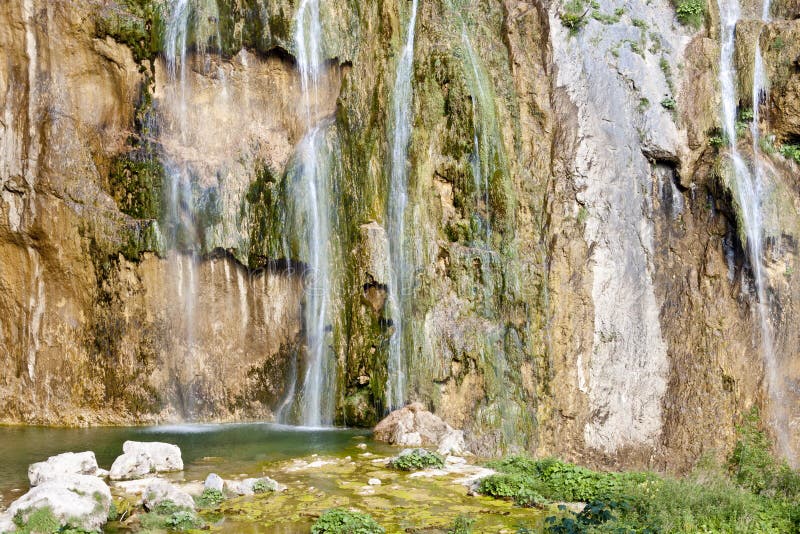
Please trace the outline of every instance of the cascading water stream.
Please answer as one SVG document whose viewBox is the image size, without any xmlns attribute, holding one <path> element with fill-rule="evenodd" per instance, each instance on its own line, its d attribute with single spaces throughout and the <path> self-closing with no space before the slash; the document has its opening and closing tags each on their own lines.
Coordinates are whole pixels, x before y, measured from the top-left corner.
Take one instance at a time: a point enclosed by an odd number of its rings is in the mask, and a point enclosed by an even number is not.
<svg viewBox="0 0 800 534">
<path fill-rule="evenodd" d="M 406 367 L 404 349 L 404 332 L 405 294 L 409 289 L 409 262 L 406 254 L 405 237 L 405 213 L 408 201 L 408 181 L 409 165 L 407 160 L 412 124 L 412 103 L 413 95 L 411 79 L 413 64 L 414 45 L 418 0 L 413 0 L 406 34 L 406 38 L 398 64 L 393 92 L 393 111 L 394 126 L 392 134 L 391 177 L 388 207 L 388 232 L 390 268 L 389 311 L 392 318 L 395 331 L 390 339 L 386 396 L 389 409 L 400 408 L 405 402 L 406 379 Z"/>
<path fill-rule="evenodd" d="M 466 31 L 466 27 L 462 23 L 462 40 L 474 78 L 474 86 L 477 94 L 473 95 L 473 125 L 474 129 L 473 142 L 473 159 L 472 164 L 476 190 L 479 198 L 482 197 L 486 212 L 486 218 L 484 225 L 486 246 L 488 247 L 491 241 L 491 221 L 489 193 L 489 172 L 484 172 L 482 157 L 486 151 L 482 150 L 482 143 L 487 141 L 479 137 L 480 124 L 479 115 L 480 107 L 491 101 L 491 96 L 481 75 L 477 57 Z M 485 131 L 480 134 L 485 138 Z"/>
<path fill-rule="evenodd" d="M 176 288 L 182 309 L 181 313 L 184 326 L 185 357 L 182 363 L 193 375 L 194 359 L 192 349 L 194 341 L 194 313 L 197 290 L 196 283 L 196 258 L 185 222 L 185 210 L 190 217 L 192 210 L 191 184 L 185 165 L 172 160 L 168 155 L 162 154 L 162 162 L 169 181 L 169 190 L 166 196 L 166 239 L 170 261 L 170 269 L 178 282 Z M 171 4 L 165 32 L 165 55 L 167 78 L 166 96 L 164 104 L 174 123 L 171 127 L 171 132 L 181 146 L 186 146 L 188 133 L 187 118 L 187 43 L 190 9 L 189 0 L 174 0 Z M 190 393 L 184 396 L 184 409 L 192 412 L 194 401 Z M 190 252 L 187 258 L 183 255 L 187 248 Z"/>
<path fill-rule="evenodd" d="M 333 381 L 335 368 L 328 346 L 326 332 L 330 298 L 330 260 L 329 256 L 330 224 L 328 173 L 321 161 L 326 128 L 316 118 L 316 108 L 323 61 L 320 47 L 322 30 L 320 19 L 319 0 L 302 0 L 296 15 L 296 44 L 307 133 L 299 148 L 300 168 L 302 179 L 301 193 L 294 199 L 301 203 L 300 208 L 307 226 L 308 262 L 305 320 L 308 354 L 303 384 L 301 408 L 301 423 L 307 427 L 330 426 L 333 421 L 335 386 Z"/>
<path fill-rule="evenodd" d="M 751 131 L 753 139 L 753 171 L 749 168 L 738 149 L 736 121 L 738 99 L 735 85 L 736 73 L 734 62 L 736 28 L 741 12 L 738 0 L 718 0 L 721 29 L 720 84 L 722 94 L 723 132 L 728 142 L 729 153 L 733 166 L 734 196 L 739 207 L 757 294 L 762 348 L 768 392 L 770 396 L 778 445 L 781 453 L 793 463 L 794 458 L 785 426 L 785 417 L 770 322 L 763 263 L 763 229 L 762 198 L 764 183 L 763 169 L 759 159 L 759 108 L 766 85 L 766 79 L 760 45 L 756 45 L 754 70 Z M 764 22 L 769 19 L 769 0 L 765 0 L 762 15 Z"/>
</svg>

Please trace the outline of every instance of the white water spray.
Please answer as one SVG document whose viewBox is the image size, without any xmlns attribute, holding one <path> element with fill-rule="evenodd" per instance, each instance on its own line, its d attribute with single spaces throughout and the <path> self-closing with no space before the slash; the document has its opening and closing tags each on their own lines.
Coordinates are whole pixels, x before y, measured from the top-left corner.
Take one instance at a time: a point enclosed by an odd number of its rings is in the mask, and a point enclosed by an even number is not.
<svg viewBox="0 0 800 534">
<path fill-rule="evenodd" d="M 406 366 L 404 348 L 404 326 L 403 322 L 405 293 L 410 290 L 409 262 L 405 251 L 405 212 L 408 200 L 408 164 L 407 157 L 412 125 L 412 105 L 413 95 L 411 79 L 413 65 L 414 43 L 418 0 L 413 0 L 406 35 L 406 39 L 398 65 L 393 94 L 393 113 L 394 123 L 391 160 L 391 178 L 388 207 L 388 227 L 390 266 L 389 311 L 392 318 L 395 331 L 390 339 L 386 396 L 389 409 L 400 408 L 405 402 L 406 379 Z"/>
<path fill-rule="evenodd" d="M 300 194 L 295 196 L 306 223 L 306 239 L 308 246 L 308 262 L 306 303 L 304 311 L 308 353 L 303 383 L 301 407 L 301 423 L 305 426 L 315 427 L 332 425 L 333 420 L 335 385 L 335 363 L 328 347 L 327 330 L 330 295 L 330 215 L 328 177 L 327 169 L 321 160 L 325 141 L 325 126 L 316 122 L 316 108 L 323 62 L 320 43 L 322 31 L 320 19 L 319 0 L 302 0 L 296 15 L 296 44 L 307 133 L 299 147 L 301 183 Z M 285 400 L 278 413 L 284 415 L 287 404 Z M 294 397 L 293 385 L 288 393 Z"/>
<path fill-rule="evenodd" d="M 753 97 L 753 117 L 750 127 L 753 139 L 753 170 L 749 168 L 738 149 L 736 123 L 738 97 L 735 84 L 736 72 L 734 63 L 736 26 L 741 14 L 738 0 L 718 0 L 721 30 L 720 81 L 722 96 L 722 115 L 723 132 L 728 141 L 729 154 L 733 165 L 734 196 L 739 207 L 757 294 L 762 348 L 767 386 L 770 397 L 778 446 L 782 455 L 793 463 L 794 459 L 786 426 L 786 419 L 769 316 L 769 307 L 766 291 L 766 281 L 763 264 L 763 224 L 762 203 L 764 188 L 764 171 L 759 159 L 759 107 L 766 88 L 766 77 L 760 45 L 756 45 L 754 64 Z M 769 16 L 769 0 L 765 0 L 761 17 L 766 22 Z"/>
</svg>

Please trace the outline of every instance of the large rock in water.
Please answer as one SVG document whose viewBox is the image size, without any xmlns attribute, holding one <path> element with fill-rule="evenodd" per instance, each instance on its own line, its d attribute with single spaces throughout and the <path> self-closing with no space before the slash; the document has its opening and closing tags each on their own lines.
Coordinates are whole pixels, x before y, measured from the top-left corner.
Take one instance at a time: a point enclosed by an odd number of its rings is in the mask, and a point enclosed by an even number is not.
<svg viewBox="0 0 800 534">
<path fill-rule="evenodd" d="M 37 486 L 47 481 L 63 477 L 67 475 L 76 474 L 96 476 L 101 476 L 107 473 L 99 468 L 94 453 L 90 451 L 75 453 L 69 452 L 49 457 L 46 461 L 31 464 L 28 469 L 28 476 L 31 487 Z"/>
<path fill-rule="evenodd" d="M 143 493 L 143 504 L 146 510 L 154 510 L 161 502 L 170 501 L 180 507 L 195 510 L 195 502 L 189 494 L 163 479 L 156 479 L 148 484 Z"/>
<path fill-rule="evenodd" d="M 426 410 L 421 403 L 413 403 L 391 413 L 374 427 L 374 438 L 379 441 L 405 446 L 436 446 L 440 454 L 462 454 L 465 450 L 465 444 L 462 430 L 456 430 L 436 415 Z"/>
<path fill-rule="evenodd" d="M 33 488 L 13 503 L 0 520 L 0 532 L 4 532 L 9 528 L 8 519 L 17 517 L 24 523 L 28 521 L 32 514 L 38 510 L 49 508 L 54 520 L 62 527 L 70 527 L 87 531 L 99 531 L 106 522 L 111 502 L 111 494 L 107 485 L 99 477 L 73 474 L 46 481 Z"/>
<path fill-rule="evenodd" d="M 112 480 L 124 480 L 140 478 L 151 473 L 178 471 L 184 470 L 180 449 L 175 445 L 158 442 L 142 442 L 126 441 L 123 445 L 123 454 L 114 461 L 109 475 Z"/>
</svg>

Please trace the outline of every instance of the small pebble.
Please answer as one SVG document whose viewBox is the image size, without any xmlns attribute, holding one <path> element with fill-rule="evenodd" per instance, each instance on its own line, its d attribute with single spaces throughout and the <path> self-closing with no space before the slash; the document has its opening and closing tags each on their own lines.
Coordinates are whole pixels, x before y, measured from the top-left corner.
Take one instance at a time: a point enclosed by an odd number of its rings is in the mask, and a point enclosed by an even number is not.
<svg viewBox="0 0 800 534">
<path fill-rule="evenodd" d="M 370 486 L 381 485 L 381 480 L 376 478 L 371 478 L 367 481 Z"/>
<path fill-rule="evenodd" d="M 356 445 L 356 447 L 363 450 L 367 448 L 367 444 L 365 443 L 360 443 Z"/>
</svg>

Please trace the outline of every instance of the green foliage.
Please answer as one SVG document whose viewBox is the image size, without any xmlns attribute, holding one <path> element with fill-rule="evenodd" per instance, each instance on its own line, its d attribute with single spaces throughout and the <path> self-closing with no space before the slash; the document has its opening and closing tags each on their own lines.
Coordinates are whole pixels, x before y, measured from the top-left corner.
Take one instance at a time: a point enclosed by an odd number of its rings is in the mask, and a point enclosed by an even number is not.
<svg viewBox="0 0 800 534">
<path fill-rule="evenodd" d="M 385 529 L 380 526 L 370 515 L 340 508 L 334 508 L 324 512 L 314 524 L 311 529 L 312 534 L 381 534 L 385 533 Z"/>
<path fill-rule="evenodd" d="M 418 448 L 404 454 L 402 453 L 390 463 L 390 466 L 401 471 L 415 471 L 430 468 L 440 468 L 444 467 L 444 458 L 436 453 L 424 449 Z"/>
<path fill-rule="evenodd" d="M 598 10 L 593 10 L 591 15 L 594 19 L 599 21 L 605 24 L 613 24 L 619 22 L 620 16 L 615 14 L 611 15 L 602 13 Z"/>
<path fill-rule="evenodd" d="M 195 502 L 199 508 L 215 508 L 225 500 L 225 496 L 222 491 L 210 488 L 206 488 L 200 496 L 195 497 Z"/>
<path fill-rule="evenodd" d="M 199 517 L 197 517 L 195 513 L 187 510 L 182 510 L 173 513 L 167 517 L 164 523 L 167 528 L 179 531 L 184 531 L 201 527 L 203 524 Z"/>
<path fill-rule="evenodd" d="M 673 97 L 669 96 L 666 96 L 660 103 L 662 107 L 668 110 L 672 111 L 676 109 L 676 102 Z"/>
<path fill-rule="evenodd" d="M 456 518 L 450 528 L 448 529 L 447 534 L 472 534 L 475 520 L 468 516 L 462 515 L 456 516 Z"/>
<path fill-rule="evenodd" d="M 537 483 L 533 477 L 523 474 L 497 474 L 486 477 L 480 481 L 478 491 L 485 495 L 501 499 L 512 500 L 519 506 L 526 506 L 530 507 L 545 504 L 547 501 L 541 494 L 536 491 Z"/>
<path fill-rule="evenodd" d="M 505 498 L 517 491 L 536 491 L 544 498 L 555 501 L 581 501 L 590 503 L 579 515 L 561 508 L 561 513 L 547 520 L 547 531 L 553 533 L 593 532 L 638 533 L 672 532 L 686 534 L 700 532 L 738 533 L 763 532 L 775 533 L 800 532 L 800 474 L 774 458 L 770 452 L 770 442 L 759 426 L 758 411 L 752 411 L 739 428 L 739 441 L 724 467 L 712 464 L 699 466 L 692 475 L 684 479 L 675 479 L 648 473 L 601 473 L 550 458 L 542 459 L 514 456 L 487 464 L 502 473 L 504 478 L 484 481 L 486 493 Z"/>
<path fill-rule="evenodd" d="M 594 528 L 616 520 L 615 511 L 620 510 L 625 511 L 631 508 L 625 503 L 593 501 L 587 504 L 580 513 L 568 512 L 565 506 L 560 505 L 558 510 L 568 513 L 562 517 L 550 516 L 545 519 L 546 526 L 545 531 L 549 534 L 577 534 L 587 532 L 595 532 Z M 618 534 L 624 534 L 628 532 L 627 528 L 619 527 L 612 531 Z M 649 528 L 642 531 L 637 530 L 632 532 L 649 532 Z"/>
<path fill-rule="evenodd" d="M 564 5 L 564 11 L 561 13 L 560 18 L 563 26 L 569 28 L 571 35 L 575 35 L 587 22 L 586 15 L 588 14 L 588 10 L 586 9 L 582 0 L 572 0 Z"/>
<path fill-rule="evenodd" d="M 255 482 L 253 486 L 253 490 L 255 494 L 260 494 L 269 492 L 273 491 L 273 486 L 263 479 L 260 479 Z"/>
<path fill-rule="evenodd" d="M 647 30 L 649 27 L 648 23 L 641 19 L 635 18 L 631 20 L 634 26 L 643 30 Z"/>
<path fill-rule="evenodd" d="M 676 7 L 677 19 L 683 24 L 695 28 L 699 28 L 704 22 L 706 11 L 706 5 L 705 0 L 679 0 L 679 1 Z"/>
<path fill-rule="evenodd" d="M 650 107 L 650 103 L 649 99 L 643 97 L 643 98 L 640 99 L 639 104 L 636 108 L 641 112 L 645 112 Z"/>
<path fill-rule="evenodd" d="M 170 500 L 163 500 L 156 505 L 152 511 L 159 515 L 167 516 L 180 511 L 184 511 L 186 509 L 178 505 Z"/>
<path fill-rule="evenodd" d="M 756 494 L 771 496 L 777 495 L 785 498 L 796 499 L 800 496 L 800 475 L 784 463 L 777 462 L 771 453 L 770 442 L 767 436 L 760 428 L 760 417 L 758 409 L 754 407 L 746 417 L 741 425 L 737 426 L 738 440 L 731 455 L 728 460 L 728 467 L 733 480 L 740 486 Z"/>
<path fill-rule="evenodd" d="M 783 144 L 780 149 L 781 154 L 788 159 L 791 159 L 800 164 L 800 144 Z"/>
</svg>

